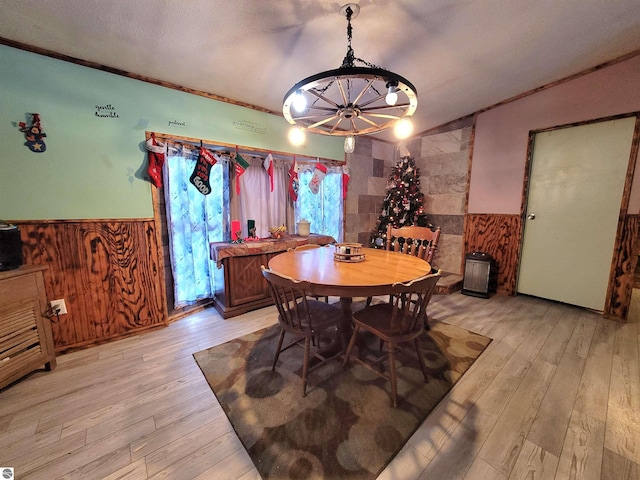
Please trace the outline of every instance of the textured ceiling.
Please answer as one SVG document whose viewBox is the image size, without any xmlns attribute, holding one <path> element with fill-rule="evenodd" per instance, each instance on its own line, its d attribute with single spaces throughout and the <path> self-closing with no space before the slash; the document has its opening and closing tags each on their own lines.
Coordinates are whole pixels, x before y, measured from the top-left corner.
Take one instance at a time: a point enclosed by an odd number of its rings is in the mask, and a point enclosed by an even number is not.
<svg viewBox="0 0 640 480">
<path fill-rule="evenodd" d="M 346 19 L 338 13 L 344 2 L 315 0 L 0 0 L 0 37 L 235 100 L 280 113 L 284 94 L 299 80 L 319 72 L 339 67 L 346 52 Z M 640 2 L 630 0 L 360 0 L 361 13 L 352 21 L 355 56 L 406 77 L 418 89 L 418 108 L 413 120 L 417 133 L 454 120 L 514 96 L 640 49 Z"/>
</svg>

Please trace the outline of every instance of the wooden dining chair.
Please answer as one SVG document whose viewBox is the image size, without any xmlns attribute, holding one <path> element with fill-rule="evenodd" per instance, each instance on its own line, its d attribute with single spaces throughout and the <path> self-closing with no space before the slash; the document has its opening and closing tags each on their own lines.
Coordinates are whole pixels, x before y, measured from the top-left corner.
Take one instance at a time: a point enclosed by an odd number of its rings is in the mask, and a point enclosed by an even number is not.
<svg viewBox="0 0 640 480">
<path fill-rule="evenodd" d="M 412 226 L 407 226 L 395 228 L 390 224 L 387 224 L 387 230 L 385 248 L 387 250 L 399 252 L 416 256 L 426 261 L 431 265 L 436 251 L 441 233 L 441 228 L 437 227 L 435 231 L 428 227 Z M 371 304 L 373 298 L 369 297 L 366 300 L 366 307 Z M 437 269 L 432 266 L 432 273 L 435 273 Z"/>
<path fill-rule="evenodd" d="M 344 343 L 340 344 L 342 348 L 329 356 L 322 354 L 321 345 L 331 342 L 341 341 L 341 324 L 344 315 L 341 308 L 312 298 L 313 293 L 312 286 L 309 282 L 297 281 L 289 277 L 280 275 L 262 266 L 262 273 L 267 281 L 278 312 L 278 321 L 281 328 L 272 367 L 272 371 L 276 368 L 280 354 L 293 346 L 300 346 L 304 348 L 302 374 L 302 395 L 306 396 L 308 377 L 309 372 L 342 355 L 344 348 Z M 310 368 L 310 356 L 315 357 L 319 362 Z M 284 339 L 287 334 L 292 337 L 290 342 L 284 347 Z"/>
<path fill-rule="evenodd" d="M 351 360 L 358 362 L 385 379 L 391 382 L 391 398 L 393 407 L 397 407 L 397 387 L 396 354 L 400 348 L 405 349 L 406 344 L 413 344 L 425 381 L 429 382 L 419 337 L 425 332 L 426 310 L 441 274 L 439 270 L 436 274 L 429 274 L 407 283 L 396 284 L 391 287 L 389 302 L 367 306 L 353 314 L 354 329 L 344 356 L 343 367 Z M 352 350 L 361 331 L 369 332 L 379 338 L 381 345 L 386 345 L 388 365 L 388 374 L 382 369 L 377 369 L 385 359 L 385 355 L 380 355 L 368 362 L 366 349 L 362 349 L 359 355 L 353 355 Z"/>
<path fill-rule="evenodd" d="M 432 263 L 438 244 L 441 232 L 440 226 L 435 231 L 428 227 L 412 226 L 406 226 L 395 229 L 390 223 L 387 227 L 386 244 L 386 249 L 414 255 L 430 263 Z"/>
</svg>

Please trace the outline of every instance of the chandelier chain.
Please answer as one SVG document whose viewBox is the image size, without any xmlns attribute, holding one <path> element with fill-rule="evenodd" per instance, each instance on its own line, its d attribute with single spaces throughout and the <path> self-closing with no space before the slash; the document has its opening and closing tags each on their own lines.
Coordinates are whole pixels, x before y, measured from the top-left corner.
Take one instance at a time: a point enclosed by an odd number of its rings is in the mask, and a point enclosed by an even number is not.
<svg viewBox="0 0 640 480">
<path fill-rule="evenodd" d="M 354 51 L 352 47 L 352 40 L 353 28 L 351 24 L 351 19 L 353 11 L 349 5 L 345 10 L 347 21 L 347 52 L 343 60 L 342 64 L 340 68 L 346 68 L 355 66 L 355 62 L 357 61 L 368 67 L 373 68 L 381 68 L 380 66 L 373 64 L 355 56 Z"/>
</svg>

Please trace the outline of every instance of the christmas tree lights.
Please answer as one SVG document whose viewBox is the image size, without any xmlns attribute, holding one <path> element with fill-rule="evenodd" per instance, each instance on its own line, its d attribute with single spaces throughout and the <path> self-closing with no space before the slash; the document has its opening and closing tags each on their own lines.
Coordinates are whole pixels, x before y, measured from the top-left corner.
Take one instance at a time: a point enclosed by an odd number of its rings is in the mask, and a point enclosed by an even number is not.
<svg viewBox="0 0 640 480">
<path fill-rule="evenodd" d="M 413 225 L 433 227 L 428 221 L 424 208 L 424 195 L 420 189 L 420 173 L 412 156 L 405 156 L 398 161 L 388 179 L 386 184 L 387 192 L 376 227 L 371 234 L 371 248 L 385 248 L 387 227 L 390 223 L 394 228 Z"/>
</svg>

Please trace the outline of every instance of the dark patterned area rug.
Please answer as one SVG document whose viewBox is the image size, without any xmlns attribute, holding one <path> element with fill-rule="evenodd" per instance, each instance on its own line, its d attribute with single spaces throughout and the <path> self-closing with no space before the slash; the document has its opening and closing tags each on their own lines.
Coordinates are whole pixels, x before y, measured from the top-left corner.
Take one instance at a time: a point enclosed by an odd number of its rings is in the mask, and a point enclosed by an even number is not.
<svg viewBox="0 0 640 480">
<path fill-rule="evenodd" d="M 423 337 L 422 343 L 429 372 L 429 382 L 425 383 L 416 358 L 398 358 L 398 408 L 391 408 L 389 383 L 355 362 L 342 369 L 340 361 L 333 361 L 310 373 L 306 398 L 301 396 L 301 381 L 302 349 L 292 348 L 281 355 L 276 371 L 272 372 L 271 367 L 279 330 L 276 325 L 194 354 L 197 362 L 260 474 L 265 479 L 281 479 L 368 480 L 376 478 L 440 401 L 489 344 L 490 339 L 444 323 L 435 323 Z M 366 340 L 371 347 L 379 345 L 373 337 Z"/>
</svg>

